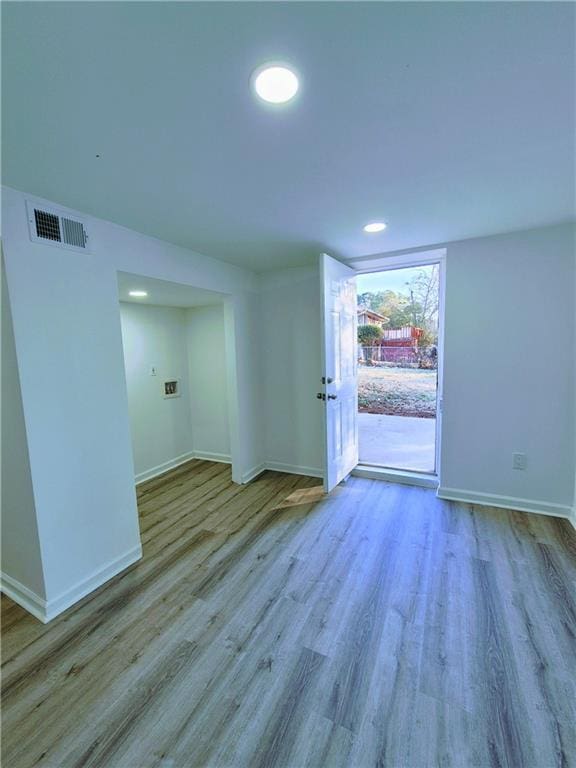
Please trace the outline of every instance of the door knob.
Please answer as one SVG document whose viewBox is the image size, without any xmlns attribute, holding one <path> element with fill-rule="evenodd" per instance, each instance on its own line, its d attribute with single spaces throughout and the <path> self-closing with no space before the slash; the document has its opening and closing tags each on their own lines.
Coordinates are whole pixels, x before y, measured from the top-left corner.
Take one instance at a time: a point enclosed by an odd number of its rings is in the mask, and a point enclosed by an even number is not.
<svg viewBox="0 0 576 768">
<path fill-rule="evenodd" d="M 327 399 L 331 400 L 335 400 L 337 399 L 337 395 L 335 394 L 328 394 L 327 397 Z"/>
<path fill-rule="evenodd" d="M 326 398 L 324 394 L 325 393 L 318 392 L 316 396 L 318 400 L 325 400 Z"/>
</svg>

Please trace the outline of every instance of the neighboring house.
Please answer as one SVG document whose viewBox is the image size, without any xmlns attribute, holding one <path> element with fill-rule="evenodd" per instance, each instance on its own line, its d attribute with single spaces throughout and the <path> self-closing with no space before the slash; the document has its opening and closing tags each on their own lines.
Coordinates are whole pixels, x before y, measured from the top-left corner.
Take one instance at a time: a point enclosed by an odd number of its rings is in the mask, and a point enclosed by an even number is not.
<svg viewBox="0 0 576 768">
<path fill-rule="evenodd" d="M 413 326 L 406 326 L 399 329 L 384 329 L 382 337 L 379 342 L 380 350 L 380 360 L 392 362 L 416 362 L 418 354 L 418 342 L 424 330 Z"/>
<path fill-rule="evenodd" d="M 377 347 L 378 351 L 374 350 L 373 358 L 382 361 L 403 361 L 412 362 L 417 359 L 418 342 L 423 333 L 423 329 L 413 326 L 407 326 L 397 329 L 384 328 L 389 319 L 381 314 L 365 308 L 359 308 L 358 313 L 358 326 L 371 325 L 379 327 L 382 331 L 382 337 L 373 341 L 373 347 Z"/>
<path fill-rule="evenodd" d="M 399 329 L 384 329 L 382 338 L 379 343 L 383 346 L 394 347 L 417 348 L 419 340 L 423 333 L 423 329 L 412 326 L 406 326 Z"/>
<path fill-rule="evenodd" d="M 406 326 L 398 329 L 383 329 L 381 339 L 375 340 L 374 345 L 372 359 L 377 361 L 388 362 L 396 362 L 413 363 L 417 361 L 418 357 L 418 348 L 419 340 L 423 333 L 423 329 L 412 326 Z"/>
<path fill-rule="evenodd" d="M 362 308 L 364 309 L 358 309 L 358 326 L 373 325 L 382 328 L 388 322 L 388 318 L 378 313 L 368 309 Z"/>
</svg>

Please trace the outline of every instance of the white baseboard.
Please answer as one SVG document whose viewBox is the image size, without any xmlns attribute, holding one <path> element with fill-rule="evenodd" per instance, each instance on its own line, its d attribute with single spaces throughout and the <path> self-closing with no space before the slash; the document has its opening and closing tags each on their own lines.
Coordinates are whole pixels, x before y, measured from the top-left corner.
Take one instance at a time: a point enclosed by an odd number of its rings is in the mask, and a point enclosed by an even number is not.
<svg viewBox="0 0 576 768">
<path fill-rule="evenodd" d="M 241 484 L 245 484 L 249 482 L 254 479 L 267 469 L 266 465 L 264 463 L 255 466 L 246 472 L 242 474 L 241 479 Z"/>
<path fill-rule="evenodd" d="M 437 490 L 438 497 L 443 499 L 496 507 L 507 509 L 571 519 L 573 514 L 571 506 L 516 497 L 503 496 L 475 491 L 442 487 Z"/>
<path fill-rule="evenodd" d="M 252 468 L 247 472 L 242 475 L 241 484 L 249 483 L 263 472 L 267 470 L 291 474 L 323 478 L 323 473 L 320 469 L 311 467 L 294 465 L 277 462 L 265 462 Z"/>
<path fill-rule="evenodd" d="M 71 588 L 56 598 L 47 601 L 46 610 L 46 621 L 49 621 L 115 576 L 137 561 L 142 558 L 142 546 L 138 545 L 93 573 Z"/>
<path fill-rule="evenodd" d="M 322 478 L 324 473 L 321 469 L 312 467 L 288 464 L 277 462 L 265 462 L 265 469 L 290 474 L 304 475 L 306 476 Z"/>
<path fill-rule="evenodd" d="M 231 464 L 231 457 L 229 454 L 217 453 L 208 451 L 198 450 L 193 451 L 193 458 L 201 460 L 213 461 L 214 462 Z"/>
<path fill-rule="evenodd" d="M 231 456 L 227 454 L 198 450 L 194 450 L 181 455 L 174 459 L 140 473 L 136 475 L 135 480 L 136 486 L 165 473 L 193 459 L 203 460 L 231 464 Z M 266 470 L 323 478 L 323 471 L 318 468 L 273 462 L 262 462 L 241 475 L 240 484 L 246 484 Z"/>
<path fill-rule="evenodd" d="M 193 459 L 205 460 L 214 462 L 231 464 L 231 456 L 227 454 L 218 453 L 206 451 L 198 451 L 194 450 L 181 455 L 175 458 L 157 466 L 144 471 L 135 476 L 135 484 L 138 485 L 163 474 Z"/>
<path fill-rule="evenodd" d="M 46 623 L 46 601 L 17 580 L 2 572 L 0 575 L 0 591 L 10 598 L 28 612 L 44 623 Z"/>
<path fill-rule="evenodd" d="M 353 470 L 352 474 L 356 476 L 422 487 L 434 489 L 438 488 L 438 479 L 436 475 L 414 472 L 396 470 L 367 465 L 360 464 Z"/>
<path fill-rule="evenodd" d="M 173 469 L 190 460 L 196 458 L 195 453 L 190 451 L 164 463 L 139 473 L 135 477 L 135 483 L 137 485 Z"/>
<path fill-rule="evenodd" d="M 110 562 L 55 598 L 47 600 L 42 599 L 19 582 L 5 574 L 2 574 L 2 591 L 43 623 L 47 623 L 87 595 L 95 590 L 142 557 L 142 549 L 139 544 L 123 555 Z"/>
</svg>

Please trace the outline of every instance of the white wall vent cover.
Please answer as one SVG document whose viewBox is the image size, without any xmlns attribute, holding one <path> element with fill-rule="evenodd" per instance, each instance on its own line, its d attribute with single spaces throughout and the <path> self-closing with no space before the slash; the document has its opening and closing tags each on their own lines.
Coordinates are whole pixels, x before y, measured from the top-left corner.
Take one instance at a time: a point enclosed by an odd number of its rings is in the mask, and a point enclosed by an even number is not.
<svg viewBox="0 0 576 768">
<path fill-rule="evenodd" d="M 31 241 L 54 245 L 67 249 L 85 252 L 89 252 L 88 235 L 84 223 L 77 219 L 73 219 L 59 210 L 38 205 L 31 201 L 27 201 L 27 214 Z"/>
</svg>

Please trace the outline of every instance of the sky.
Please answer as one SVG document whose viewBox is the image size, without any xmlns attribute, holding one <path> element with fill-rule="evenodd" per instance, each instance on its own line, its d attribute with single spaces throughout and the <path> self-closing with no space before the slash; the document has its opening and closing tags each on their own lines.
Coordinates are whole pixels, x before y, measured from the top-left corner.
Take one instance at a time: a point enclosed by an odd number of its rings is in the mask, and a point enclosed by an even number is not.
<svg viewBox="0 0 576 768">
<path fill-rule="evenodd" d="M 374 292 L 388 290 L 408 295 L 409 290 L 406 284 L 422 269 L 430 269 L 430 267 L 419 267 L 415 268 L 404 268 L 375 273 L 359 275 L 357 278 L 357 291 L 358 295 L 367 292 Z"/>
</svg>

